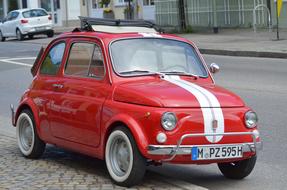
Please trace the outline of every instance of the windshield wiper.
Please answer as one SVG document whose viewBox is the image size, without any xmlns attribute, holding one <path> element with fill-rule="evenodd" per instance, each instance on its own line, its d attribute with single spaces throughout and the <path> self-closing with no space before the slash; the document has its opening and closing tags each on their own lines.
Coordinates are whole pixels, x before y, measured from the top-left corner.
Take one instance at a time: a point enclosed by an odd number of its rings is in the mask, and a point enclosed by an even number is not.
<svg viewBox="0 0 287 190">
<path fill-rule="evenodd" d="M 194 74 L 189 73 L 181 71 L 163 71 L 165 72 L 161 72 L 159 73 L 163 73 L 167 75 L 175 75 L 190 76 L 195 78 L 195 79 L 199 78 L 199 76 Z"/>
<path fill-rule="evenodd" d="M 144 74 L 153 75 L 157 75 L 161 76 L 165 74 L 158 72 L 154 72 L 146 70 L 131 70 L 129 71 L 125 71 L 118 73 L 123 75 L 136 74 Z"/>
</svg>

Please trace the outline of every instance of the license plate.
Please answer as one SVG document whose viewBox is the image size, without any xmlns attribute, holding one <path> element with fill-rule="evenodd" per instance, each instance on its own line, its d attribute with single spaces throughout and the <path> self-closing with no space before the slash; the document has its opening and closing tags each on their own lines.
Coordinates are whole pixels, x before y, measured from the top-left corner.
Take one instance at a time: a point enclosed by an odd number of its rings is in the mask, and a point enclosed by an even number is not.
<svg viewBox="0 0 287 190">
<path fill-rule="evenodd" d="M 235 158 L 239 158 L 243 156 L 242 146 L 240 145 L 227 145 L 225 146 L 218 146 L 214 147 L 204 146 L 192 147 L 192 160 L 203 160 L 222 159 Z"/>
<path fill-rule="evenodd" d="M 45 27 L 36 27 L 35 30 L 38 31 L 45 30 L 47 28 Z"/>
</svg>

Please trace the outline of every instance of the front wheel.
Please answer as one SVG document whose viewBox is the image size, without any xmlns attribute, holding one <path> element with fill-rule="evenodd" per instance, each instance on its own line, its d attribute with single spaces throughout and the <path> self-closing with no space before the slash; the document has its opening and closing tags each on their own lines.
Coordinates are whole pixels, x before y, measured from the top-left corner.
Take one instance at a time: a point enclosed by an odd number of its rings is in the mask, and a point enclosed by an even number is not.
<svg viewBox="0 0 287 190">
<path fill-rule="evenodd" d="M 132 135 L 128 129 L 124 127 L 117 127 L 109 136 L 106 144 L 105 155 L 105 159 L 108 171 L 113 181 L 118 185 L 126 187 L 130 187 L 139 184 L 144 176 L 146 169 L 146 160 L 141 154 L 138 149 L 135 141 Z"/>
<path fill-rule="evenodd" d="M 226 178 L 233 179 L 242 179 L 248 176 L 252 171 L 256 163 L 257 156 L 254 156 L 248 159 L 235 162 L 227 163 L 219 163 L 218 166 L 221 172 Z"/>
<path fill-rule="evenodd" d="M 42 155 L 45 149 L 45 145 L 46 145 L 39 137 L 36 129 L 33 115 L 31 111 L 27 109 L 22 111 L 17 120 L 16 131 L 16 135 L 19 148 L 21 152 L 25 157 L 30 158 L 34 158 L 32 159 L 38 158 Z"/>
</svg>

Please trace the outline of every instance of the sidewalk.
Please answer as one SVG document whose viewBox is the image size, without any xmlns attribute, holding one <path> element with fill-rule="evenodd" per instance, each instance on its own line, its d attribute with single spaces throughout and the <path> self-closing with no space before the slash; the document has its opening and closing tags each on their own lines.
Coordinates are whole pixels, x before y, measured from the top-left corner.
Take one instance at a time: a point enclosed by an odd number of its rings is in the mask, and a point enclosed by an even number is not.
<svg viewBox="0 0 287 190">
<path fill-rule="evenodd" d="M 226 29 L 221 31 L 217 34 L 209 33 L 201 34 L 197 33 L 191 34 L 183 34 L 179 35 L 192 41 L 199 47 L 200 51 L 204 54 L 211 54 L 222 55 L 239 56 L 262 57 L 277 58 L 287 58 L 287 30 L 280 30 L 280 41 L 276 40 L 276 32 L 268 32 L 267 30 L 261 31 L 254 33 L 252 29 Z"/>
<path fill-rule="evenodd" d="M 287 30 L 280 29 L 280 41 L 276 40 L 276 31 L 270 32 L 266 29 L 254 33 L 253 29 L 221 29 L 218 34 L 210 33 L 212 32 L 206 33 L 177 34 L 194 42 L 200 49 L 201 53 L 206 54 L 224 55 L 237 56 L 260 57 L 279 58 L 287 58 Z M 55 27 L 55 33 L 59 34 L 63 32 L 72 31 L 74 27 L 65 28 L 61 27 Z"/>
</svg>

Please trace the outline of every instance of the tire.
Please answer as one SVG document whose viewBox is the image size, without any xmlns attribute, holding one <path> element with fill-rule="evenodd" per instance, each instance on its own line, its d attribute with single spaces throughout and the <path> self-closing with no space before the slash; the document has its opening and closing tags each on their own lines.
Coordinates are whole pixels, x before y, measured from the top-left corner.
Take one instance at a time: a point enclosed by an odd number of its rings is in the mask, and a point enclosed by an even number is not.
<svg viewBox="0 0 287 190">
<path fill-rule="evenodd" d="M 19 41 L 22 41 L 24 38 L 24 36 L 19 29 L 16 29 L 16 36 Z"/>
<path fill-rule="evenodd" d="M 252 171 L 256 163 L 257 156 L 254 156 L 250 158 L 245 160 L 229 163 L 219 163 L 218 166 L 221 172 L 226 178 L 233 179 L 238 179 L 236 180 L 242 179 L 248 176 Z"/>
<path fill-rule="evenodd" d="M 7 39 L 4 37 L 3 36 L 2 32 L 0 30 L 0 41 L 3 42 Z"/>
<path fill-rule="evenodd" d="M 107 168 L 111 178 L 115 184 L 126 187 L 130 187 L 139 184 L 143 178 L 145 174 L 146 168 L 146 160 L 139 151 L 135 141 L 131 133 L 127 128 L 121 126 L 114 129 L 109 136 L 106 144 L 105 155 L 105 159 Z"/>
<path fill-rule="evenodd" d="M 52 38 L 54 35 L 54 31 L 51 31 L 47 33 L 47 37 Z"/>
<path fill-rule="evenodd" d="M 33 39 L 34 37 L 34 35 L 28 35 L 29 40 L 30 39 Z"/>
<path fill-rule="evenodd" d="M 16 135 L 19 148 L 22 154 L 27 158 L 35 159 L 40 158 L 44 151 L 45 151 L 45 147 L 46 145 L 39 137 L 36 129 L 33 115 L 31 111 L 27 109 L 26 109 L 22 111 L 17 120 L 16 129 Z"/>
</svg>

